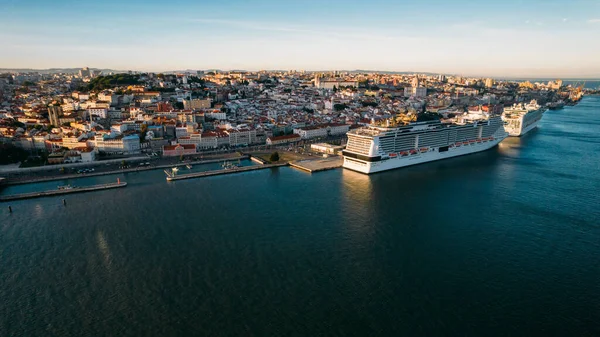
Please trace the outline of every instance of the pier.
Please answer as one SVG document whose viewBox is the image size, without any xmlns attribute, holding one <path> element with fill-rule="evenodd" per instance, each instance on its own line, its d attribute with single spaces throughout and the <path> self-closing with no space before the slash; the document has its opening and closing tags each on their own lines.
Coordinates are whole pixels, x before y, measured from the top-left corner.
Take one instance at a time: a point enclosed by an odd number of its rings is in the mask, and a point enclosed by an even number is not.
<svg viewBox="0 0 600 337">
<path fill-rule="evenodd" d="M 27 199 L 50 196 L 63 195 L 69 194 L 95 191 L 118 188 L 124 187 L 128 186 L 126 182 L 119 182 L 115 183 L 111 183 L 80 187 L 75 187 L 68 189 L 59 189 L 46 191 L 26 193 L 13 195 L 0 196 L 0 202 L 19 200 L 23 199 Z"/>
<path fill-rule="evenodd" d="M 335 156 L 335 157 L 316 159 L 302 160 L 289 163 L 293 167 L 305 171 L 312 173 L 322 171 L 333 169 L 341 167 L 343 163 L 343 159 L 339 156 Z"/>
<path fill-rule="evenodd" d="M 170 181 L 181 180 L 186 179 L 197 178 L 235 173 L 246 172 L 276 167 L 287 166 L 289 163 L 278 163 L 276 164 L 268 164 L 262 165 L 241 167 L 235 168 L 210 171 L 192 173 L 175 175 L 167 175 L 166 181 Z"/>
</svg>

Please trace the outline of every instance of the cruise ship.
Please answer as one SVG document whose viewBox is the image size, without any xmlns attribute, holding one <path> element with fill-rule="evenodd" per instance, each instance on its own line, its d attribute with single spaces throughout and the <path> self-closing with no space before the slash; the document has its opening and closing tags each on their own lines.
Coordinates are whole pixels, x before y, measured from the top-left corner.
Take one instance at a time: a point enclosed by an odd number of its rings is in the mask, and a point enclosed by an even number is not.
<svg viewBox="0 0 600 337">
<path fill-rule="evenodd" d="M 523 103 L 513 104 L 513 106 L 505 108 L 502 117 L 505 124 L 504 128 L 508 132 L 510 136 L 518 137 L 525 134 L 537 126 L 538 123 L 541 119 L 546 109 L 537 104 L 537 100 L 533 100 L 524 106 Z"/>
<path fill-rule="evenodd" d="M 479 152 L 492 148 L 508 136 L 504 129 L 501 115 L 489 115 L 483 112 L 469 112 L 449 120 L 439 121 L 409 122 L 399 126 L 378 126 L 372 125 L 352 130 L 347 133 L 348 139 L 347 146 L 343 153 L 343 167 L 349 169 L 367 174 L 438 160 Z"/>
</svg>

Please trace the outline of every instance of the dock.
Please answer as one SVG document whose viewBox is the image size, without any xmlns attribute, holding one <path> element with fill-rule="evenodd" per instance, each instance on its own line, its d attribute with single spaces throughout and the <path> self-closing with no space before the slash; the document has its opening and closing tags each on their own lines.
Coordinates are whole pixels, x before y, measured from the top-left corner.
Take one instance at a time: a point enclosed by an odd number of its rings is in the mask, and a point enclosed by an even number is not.
<svg viewBox="0 0 600 337">
<path fill-rule="evenodd" d="M 239 167 L 231 169 L 226 169 L 209 171 L 192 173 L 184 174 L 171 175 L 167 175 L 167 181 L 171 181 L 187 179 L 206 177 L 220 175 L 229 174 L 259 170 L 270 168 L 279 167 L 288 165 L 288 163 L 278 163 L 274 164 L 269 164 L 253 166 Z"/>
<path fill-rule="evenodd" d="M 118 183 L 113 183 L 94 185 L 91 186 L 75 187 L 68 189 L 60 189 L 37 192 L 26 193 L 13 195 L 0 196 L 0 202 L 19 200 L 23 199 L 27 199 L 50 196 L 63 195 L 75 193 L 79 193 L 95 191 L 118 188 L 124 187 L 128 186 L 126 182 L 116 182 Z"/>
<path fill-rule="evenodd" d="M 329 170 L 337 168 L 342 167 L 343 161 L 342 157 L 336 156 L 333 157 L 316 159 L 312 159 L 296 161 L 290 163 L 290 166 L 305 171 L 312 173 L 322 171 Z"/>
</svg>

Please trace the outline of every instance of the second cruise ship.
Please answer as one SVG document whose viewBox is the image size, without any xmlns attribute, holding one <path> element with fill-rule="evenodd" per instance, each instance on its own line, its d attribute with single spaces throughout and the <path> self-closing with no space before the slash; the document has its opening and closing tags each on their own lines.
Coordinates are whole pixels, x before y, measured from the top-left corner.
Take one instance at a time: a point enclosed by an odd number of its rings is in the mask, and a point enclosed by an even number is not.
<svg viewBox="0 0 600 337">
<path fill-rule="evenodd" d="M 523 103 L 513 104 L 513 106 L 505 108 L 502 117 L 505 124 L 505 129 L 509 134 L 511 136 L 518 137 L 523 135 L 535 128 L 541 119 L 546 109 L 538 104 L 536 100 L 533 100 L 529 103 L 524 105 Z"/>
<path fill-rule="evenodd" d="M 367 174 L 443 159 L 479 152 L 492 148 L 508 136 L 504 129 L 501 117 L 497 115 L 489 115 L 480 111 L 476 113 L 469 112 L 449 120 L 442 121 L 438 120 L 419 122 L 411 122 L 398 126 L 379 126 L 371 125 L 349 131 L 347 147 L 343 152 L 344 161 L 342 167 Z"/>
</svg>

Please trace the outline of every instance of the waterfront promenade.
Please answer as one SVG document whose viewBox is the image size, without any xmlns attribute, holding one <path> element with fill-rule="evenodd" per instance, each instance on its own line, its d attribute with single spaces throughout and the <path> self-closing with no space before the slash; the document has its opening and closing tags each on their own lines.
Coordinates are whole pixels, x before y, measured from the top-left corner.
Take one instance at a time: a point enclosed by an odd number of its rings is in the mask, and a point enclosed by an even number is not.
<svg viewBox="0 0 600 337">
<path fill-rule="evenodd" d="M 302 160 L 290 162 L 290 166 L 298 169 L 312 173 L 322 171 L 329 170 L 342 167 L 343 162 L 343 158 L 340 156 L 335 156 L 333 157 L 316 159 Z"/>
</svg>

